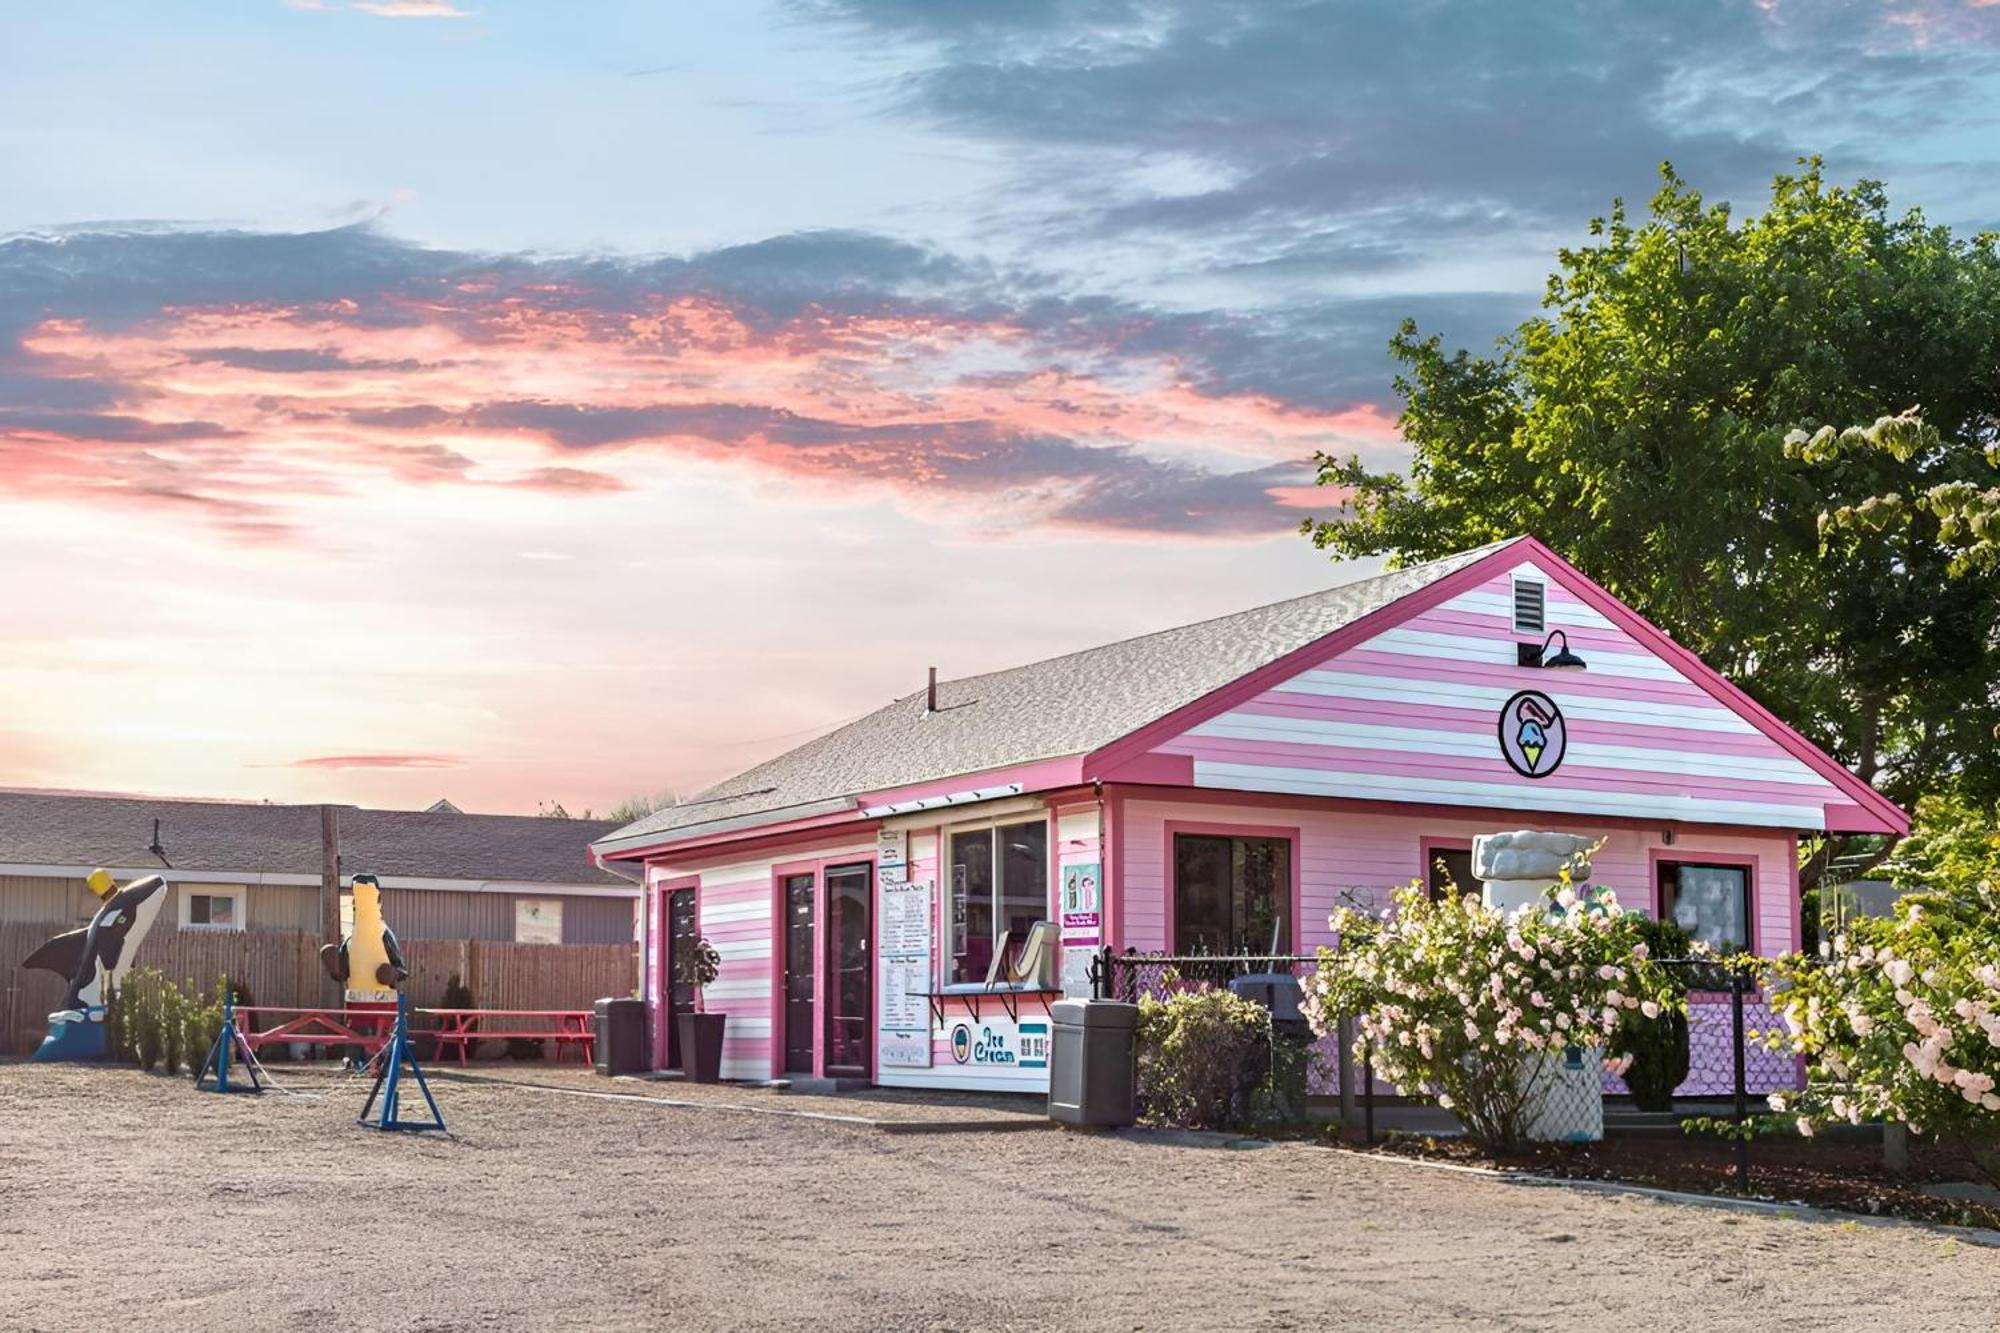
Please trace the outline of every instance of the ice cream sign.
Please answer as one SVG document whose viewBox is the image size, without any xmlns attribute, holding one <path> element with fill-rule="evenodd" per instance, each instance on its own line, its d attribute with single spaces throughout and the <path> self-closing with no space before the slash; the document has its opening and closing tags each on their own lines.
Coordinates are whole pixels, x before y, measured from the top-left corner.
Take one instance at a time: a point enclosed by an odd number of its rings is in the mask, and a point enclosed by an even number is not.
<svg viewBox="0 0 2000 1333">
<path fill-rule="evenodd" d="M 1527 778 L 1536 779 L 1548 776 L 1560 766 L 1566 750 L 1566 726 L 1560 709 L 1548 695 L 1539 691 L 1525 690 L 1513 694 L 1503 706 L 1498 723 L 1498 735 L 1503 756 L 1514 771 Z"/>
</svg>

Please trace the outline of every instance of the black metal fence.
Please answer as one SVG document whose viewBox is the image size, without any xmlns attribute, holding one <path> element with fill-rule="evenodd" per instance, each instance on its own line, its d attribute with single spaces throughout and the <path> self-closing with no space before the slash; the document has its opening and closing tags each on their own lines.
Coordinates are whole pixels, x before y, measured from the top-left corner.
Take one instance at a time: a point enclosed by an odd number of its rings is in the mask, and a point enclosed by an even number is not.
<svg viewBox="0 0 2000 1333">
<path fill-rule="evenodd" d="M 1775 1002 L 1744 969 L 1711 959 L 1656 960 L 1683 983 L 1688 993 L 1688 1073 L 1672 1092 L 1676 1111 L 1694 1115 L 1706 1110 L 1732 1125 L 1738 1186 L 1747 1190 L 1750 1166 L 1749 1120 L 1761 1111 L 1767 1094 L 1803 1087 L 1805 1076 L 1803 1059 L 1786 1051 L 1769 1049 L 1762 1035 L 1782 1026 Z M 1090 972 L 1094 997 L 1136 1003 L 1144 996 L 1161 998 L 1178 990 L 1226 986 L 1239 977 L 1277 972 L 1307 979 L 1318 966 L 1317 955 L 1187 955 L 1116 953 L 1106 947 L 1093 956 Z M 1340 1071 L 1346 1064 L 1336 1036 L 1318 1041 L 1309 1089 L 1316 1095 L 1339 1095 Z M 1376 1082 L 1365 1062 L 1355 1073 L 1370 1141 L 1374 1138 Z M 1631 1093 L 1620 1077 L 1606 1073 L 1601 1081 L 1605 1095 L 1623 1098 Z"/>
</svg>

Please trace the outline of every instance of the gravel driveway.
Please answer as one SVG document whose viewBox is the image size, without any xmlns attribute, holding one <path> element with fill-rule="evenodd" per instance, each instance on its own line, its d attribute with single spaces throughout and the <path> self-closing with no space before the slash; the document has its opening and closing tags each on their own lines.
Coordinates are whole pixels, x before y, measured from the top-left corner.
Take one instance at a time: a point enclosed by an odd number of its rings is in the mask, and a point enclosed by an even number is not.
<svg viewBox="0 0 2000 1333">
<path fill-rule="evenodd" d="M 291 1326 L 326 1330 L 535 1328 L 1086 1329 L 1190 1328 L 1713 1329 L 1987 1329 L 2000 1327 L 2000 1253 L 1911 1228 L 1784 1219 L 1524 1185 L 1293 1146 L 1235 1149 L 1055 1131 L 897 1134 L 831 1121 L 575 1097 L 492 1083 L 440 1083 L 454 1138 L 380 1134 L 353 1126 L 362 1091 L 349 1085 L 327 1100 L 197 1096 L 186 1082 L 119 1070 L 0 1067 L 0 1328 Z M 839 1111 L 836 1099 L 793 1097 L 805 1109 Z"/>
</svg>

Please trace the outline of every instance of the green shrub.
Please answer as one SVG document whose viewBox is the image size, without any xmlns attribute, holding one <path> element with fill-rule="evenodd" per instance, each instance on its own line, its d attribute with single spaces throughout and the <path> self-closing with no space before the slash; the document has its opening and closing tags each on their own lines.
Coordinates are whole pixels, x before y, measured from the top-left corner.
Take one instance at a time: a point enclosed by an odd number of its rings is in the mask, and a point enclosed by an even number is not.
<svg viewBox="0 0 2000 1333">
<path fill-rule="evenodd" d="M 1800 1093 L 1771 1095 L 1772 1110 L 1791 1115 L 1799 1132 L 1809 1134 L 1821 1123 L 1878 1119 L 1903 1122 L 1913 1134 L 1926 1134 L 1958 1151 L 1988 1183 L 2000 1187 L 2000 884 L 1982 883 L 1904 896 L 1889 919 L 1856 919 L 1825 948 L 1825 959 L 1792 955 L 1769 964 L 1785 1030 L 1762 1034 L 1769 1047 L 1804 1055 L 1811 1061 L 1807 1087 Z"/>
<path fill-rule="evenodd" d="M 125 1034 L 125 988 L 108 984 L 105 1000 L 104 1035 L 107 1060 L 127 1063 L 131 1057 Z"/>
<path fill-rule="evenodd" d="M 1639 1011 L 1627 1010 L 1607 1049 L 1615 1057 L 1627 1057 L 1631 1061 L 1623 1077 L 1636 1107 L 1642 1111 L 1667 1112 L 1672 1110 L 1672 1094 L 1688 1077 L 1691 1055 L 1690 1027 L 1685 1005 L 1687 985 L 1679 969 L 1662 968 L 1661 973 L 1663 1004 L 1657 1017 L 1649 1019 Z M 1642 920 L 1637 931 L 1654 959 L 1681 959 L 1690 957 L 1695 946 L 1691 936 L 1672 920 Z"/>
<path fill-rule="evenodd" d="M 1612 892 L 1572 885 L 1566 871 L 1543 907 L 1501 911 L 1468 894 L 1434 901 L 1421 881 L 1397 893 L 1387 919 L 1341 907 L 1331 920 L 1340 947 L 1320 950 L 1317 970 L 1306 986 L 1304 1009 L 1316 1033 L 1330 1035 L 1342 1013 L 1354 1016 L 1358 1056 L 1364 1042 L 1375 1072 L 1407 1096 L 1423 1098 L 1453 1112 L 1476 1143 L 1507 1151 L 1521 1144 L 1566 1048 L 1604 1048 L 1630 1013 L 1652 1019 L 1674 1007 L 1675 997 L 1639 933 L 1639 922 L 1621 911 Z M 1626 1073 L 1623 1056 L 1613 1055 L 1605 1065 L 1612 1073 Z"/>
<path fill-rule="evenodd" d="M 162 979 L 159 984 L 159 1020 L 161 1032 L 160 1060 L 166 1074 L 178 1073 L 182 1063 L 185 1046 L 184 999 L 178 987 L 170 981 Z"/>
<path fill-rule="evenodd" d="M 141 968 L 128 973 L 125 991 L 126 1017 L 121 1026 L 128 1034 L 128 1044 L 139 1066 L 148 1071 L 155 1069 L 164 1054 L 164 1035 L 161 1011 L 161 976 L 157 969 Z"/>
<path fill-rule="evenodd" d="M 1172 990 L 1164 999 L 1147 996 L 1141 999 L 1138 1032 L 1138 1087 L 1142 1112 L 1149 1121 L 1197 1129 L 1219 1130 L 1245 1128 L 1271 1117 L 1275 1106 L 1270 1013 L 1261 1005 L 1220 988 L 1192 988 Z"/>
</svg>

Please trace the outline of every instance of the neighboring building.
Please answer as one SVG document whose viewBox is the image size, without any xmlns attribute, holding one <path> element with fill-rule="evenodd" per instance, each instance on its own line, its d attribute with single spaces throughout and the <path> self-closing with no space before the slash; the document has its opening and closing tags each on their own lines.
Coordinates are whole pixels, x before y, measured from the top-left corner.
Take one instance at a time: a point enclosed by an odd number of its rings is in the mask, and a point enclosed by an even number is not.
<svg viewBox="0 0 2000 1333">
<path fill-rule="evenodd" d="M 99 904 L 83 881 L 94 866 L 108 867 L 121 879 L 156 871 L 168 879 L 173 894 L 160 925 L 188 930 L 286 929 L 322 933 L 321 869 L 323 862 L 321 806 L 221 802 L 0 790 L 0 922 L 60 923 L 87 919 Z M 637 885 L 592 863 L 587 845 L 613 830 L 610 822 L 464 814 L 450 810 L 394 811 L 338 806 L 338 851 L 343 886 L 355 872 L 375 873 L 383 886 L 385 916 L 401 938 L 598 944 L 632 941 Z"/>
<path fill-rule="evenodd" d="M 643 969 L 659 1062 L 674 1059 L 671 1017 L 695 998 L 674 972 L 675 943 L 705 934 L 724 960 L 704 1007 L 726 1013 L 725 1076 L 845 1075 L 903 1087 L 1045 1088 L 1048 992 L 986 990 L 993 953 L 1046 920 L 1062 930 L 1061 991 L 1083 994 L 1092 950 L 1306 953 L 1328 940 L 1327 915 L 1341 899 L 1377 903 L 1487 832 L 1530 826 L 1603 837 L 1594 877 L 1632 907 L 1671 914 L 1715 947 L 1779 954 L 1800 940 L 1797 840 L 1801 831 L 1905 832 L 1906 815 L 1537 541 L 1522 537 L 1289 601 L 921 691 L 596 842 L 601 861 L 643 869 L 648 896 Z"/>
</svg>

